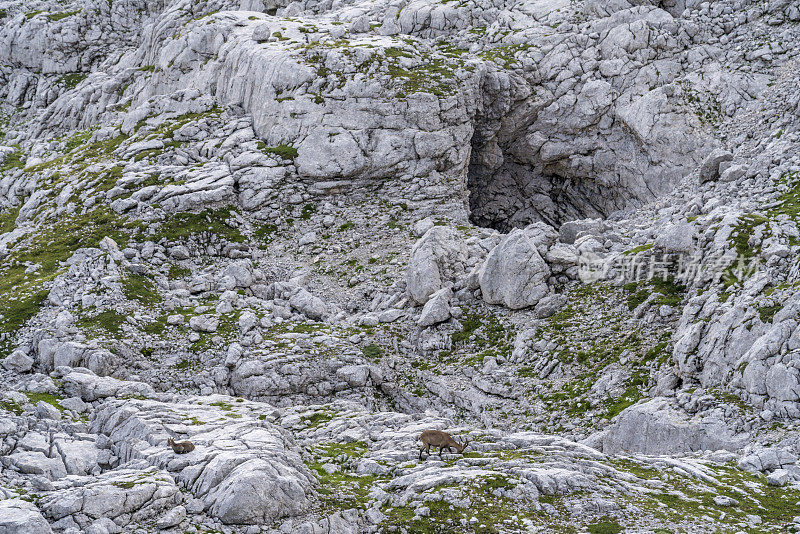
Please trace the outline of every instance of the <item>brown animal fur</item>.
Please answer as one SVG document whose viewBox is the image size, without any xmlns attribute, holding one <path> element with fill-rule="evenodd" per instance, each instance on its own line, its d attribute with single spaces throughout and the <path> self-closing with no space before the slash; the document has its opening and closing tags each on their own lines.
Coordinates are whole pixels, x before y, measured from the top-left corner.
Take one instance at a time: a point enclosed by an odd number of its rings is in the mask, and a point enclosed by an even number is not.
<svg viewBox="0 0 800 534">
<path fill-rule="evenodd" d="M 449 451 L 454 448 L 457 453 L 462 453 L 469 443 L 468 438 L 462 445 L 457 442 L 446 432 L 435 430 L 426 430 L 420 434 L 419 439 L 423 445 L 420 451 L 419 458 L 421 461 L 423 450 L 430 457 L 430 447 L 439 447 L 439 457 L 442 458 L 442 453 L 445 448 Z"/>
<path fill-rule="evenodd" d="M 194 444 L 189 441 L 180 441 L 176 442 L 173 438 L 168 438 L 168 445 L 172 448 L 175 453 L 179 454 L 183 454 L 187 453 L 192 452 L 195 448 Z"/>
</svg>

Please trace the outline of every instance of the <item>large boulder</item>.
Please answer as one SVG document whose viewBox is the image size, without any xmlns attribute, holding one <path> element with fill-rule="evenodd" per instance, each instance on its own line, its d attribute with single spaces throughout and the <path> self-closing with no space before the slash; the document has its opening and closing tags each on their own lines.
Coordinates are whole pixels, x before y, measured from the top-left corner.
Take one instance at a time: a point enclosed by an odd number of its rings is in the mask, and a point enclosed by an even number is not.
<svg viewBox="0 0 800 534">
<path fill-rule="evenodd" d="M 775 447 L 763 448 L 757 446 L 757 448 L 745 455 L 737 462 L 737 466 L 741 469 L 751 472 L 768 472 L 788 467 L 796 466 L 798 459 L 798 455 L 788 448 Z"/>
<path fill-rule="evenodd" d="M 68 475 L 90 475 L 100 470 L 98 465 L 101 453 L 93 441 L 85 440 L 76 440 L 60 439 L 55 441 L 55 449 L 58 455 L 61 457 Z"/>
<path fill-rule="evenodd" d="M 51 534 L 52 531 L 48 523 L 33 503 L 19 499 L 9 499 L 0 501 L 0 533 L 5 534 Z"/>
<path fill-rule="evenodd" d="M 251 458 L 229 471 L 225 469 L 222 473 L 224 477 L 219 484 L 210 489 L 204 500 L 213 503 L 209 512 L 227 524 L 268 524 L 279 518 L 299 515 L 307 510 L 308 502 L 306 494 L 308 486 L 298 478 L 297 473 L 291 466 L 267 459 Z"/>
<path fill-rule="evenodd" d="M 15 470 L 21 473 L 33 475 L 39 475 L 51 480 L 56 480 L 66 476 L 67 472 L 63 462 L 60 458 L 50 458 L 40 451 L 17 451 L 3 458 L 3 465 L 12 466 Z"/>
<path fill-rule="evenodd" d="M 34 364 L 34 360 L 23 352 L 19 350 L 13 352 L 2 361 L 2 365 L 7 369 L 20 373 L 24 373 L 30 371 Z"/>
<path fill-rule="evenodd" d="M 510 232 L 489 254 L 479 272 L 479 281 L 482 294 L 485 301 L 492 304 L 501 304 L 512 309 L 519 309 L 536 305 L 549 292 L 547 280 L 551 272 L 536 245 L 542 245 L 541 228 L 537 224 L 524 230 L 516 229 Z M 548 235 L 547 241 L 551 241 Z"/>
<path fill-rule="evenodd" d="M 155 519 L 174 506 L 176 500 L 179 496 L 179 489 L 168 473 L 151 468 L 146 470 L 130 469 L 117 470 L 101 475 L 87 484 L 51 493 L 41 503 L 44 514 L 55 521 L 74 514 L 85 516 L 92 520 L 109 518 L 124 525 L 130 520 L 131 514 L 135 514 L 139 520 Z"/>
<path fill-rule="evenodd" d="M 201 315 L 190 317 L 189 324 L 191 329 L 197 332 L 216 332 L 219 326 L 219 318 L 211 315 L 205 315 Z"/>
<path fill-rule="evenodd" d="M 654 455 L 682 453 L 703 450 L 736 450 L 744 446 L 748 440 L 747 436 L 734 433 L 715 412 L 703 418 L 697 416 L 690 418 L 684 413 L 672 407 L 666 398 L 658 397 L 649 401 L 632 406 L 621 412 L 614 423 L 607 431 L 602 440 L 603 453 L 614 454 L 622 452 Z"/>
<path fill-rule="evenodd" d="M 142 460 L 160 469 L 169 469 L 175 481 L 203 502 L 208 513 L 226 524 L 267 524 L 279 518 L 301 515 L 311 506 L 314 495 L 314 478 L 303 462 L 290 437 L 284 430 L 261 419 L 262 415 L 274 411 L 272 406 L 219 395 L 189 399 L 179 403 L 164 403 L 147 400 L 107 401 L 92 422 L 92 430 L 106 435 L 125 461 Z M 203 424 L 179 427 L 196 446 L 194 451 L 181 457 L 181 462 L 176 464 L 174 455 L 164 453 L 166 440 L 175 435 L 168 433 L 168 425 L 173 425 L 177 415 L 179 420 L 199 421 Z"/>
<path fill-rule="evenodd" d="M 303 288 L 299 288 L 289 299 L 289 303 L 292 308 L 312 319 L 319 320 L 326 314 L 327 308 L 324 301 L 310 293 L 309 291 Z"/>
<path fill-rule="evenodd" d="M 36 343 L 36 350 L 37 362 L 42 369 L 49 372 L 58 367 L 64 366 L 71 367 L 84 367 L 99 375 L 103 376 L 111 374 L 116 369 L 116 357 L 107 349 L 94 347 L 80 343 L 71 341 L 64 342 L 53 338 L 45 338 Z"/>
<path fill-rule="evenodd" d="M 559 228 L 559 240 L 567 244 L 573 244 L 577 238 L 578 234 L 582 232 L 589 232 L 598 234 L 602 233 L 604 226 L 602 219 L 581 219 L 565 222 Z"/>
<path fill-rule="evenodd" d="M 720 166 L 721 163 L 730 161 L 733 159 L 733 155 L 725 149 L 716 149 L 709 154 L 705 159 L 701 167 L 699 178 L 701 183 L 717 180 L 720 176 L 721 171 Z"/>
<path fill-rule="evenodd" d="M 694 247 L 694 240 L 696 233 L 692 224 L 686 223 L 682 223 L 669 226 L 662 231 L 655 240 L 654 246 L 669 253 L 689 253 L 693 251 Z"/>
<path fill-rule="evenodd" d="M 124 381 L 109 377 L 99 377 L 91 373 L 80 371 L 74 371 L 65 375 L 62 380 L 63 387 L 68 395 L 77 397 L 86 402 L 90 402 L 111 397 L 133 396 L 142 397 L 150 397 L 155 396 L 155 391 L 149 384 L 135 381 Z"/>
<path fill-rule="evenodd" d="M 412 249 L 407 272 L 407 290 L 410 297 L 418 304 L 425 304 L 433 293 L 443 288 L 445 283 L 464 273 L 468 255 L 468 249 L 460 234 L 454 229 L 444 226 L 435 226 L 424 234 Z"/>
<path fill-rule="evenodd" d="M 423 308 L 420 316 L 417 322 L 419 326 L 424 327 L 431 326 L 445 321 L 449 319 L 451 315 L 450 308 L 450 300 L 453 295 L 451 288 L 443 288 L 433 294 Z"/>
<path fill-rule="evenodd" d="M 229 277 L 234 283 L 236 287 L 246 288 L 251 286 L 255 280 L 252 264 L 251 260 L 240 260 L 228 265 L 223 271 L 223 277 Z"/>
</svg>

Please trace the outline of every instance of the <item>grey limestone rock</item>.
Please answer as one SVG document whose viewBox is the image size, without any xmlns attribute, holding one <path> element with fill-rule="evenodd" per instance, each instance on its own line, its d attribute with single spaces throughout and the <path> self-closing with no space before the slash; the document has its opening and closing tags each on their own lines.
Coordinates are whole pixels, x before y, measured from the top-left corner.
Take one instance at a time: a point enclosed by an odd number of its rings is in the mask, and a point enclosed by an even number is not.
<svg viewBox="0 0 800 534">
<path fill-rule="evenodd" d="M 666 398 L 656 398 L 631 406 L 622 412 L 602 438 L 602 451 L 611 454 L 622 452 L 649 454 L 671 454 L 709 449 L 714 450 L 720 449 L 735 450 L 744 446 L 748 440 L 748 436 L 735 433 L 717 416 L 701 417 L 689 417 L 670 405 Z"/>
<path fill-rule="evenodd" d="M 449 319 L 451 315 L 450 308 L 450 301 L 453 295 L 452 291 L 448 288 L 443 288 L 434 293 L 423 307 L 419 318 L 417 324 L 422 327 L 431 326 L 445 321 Z"/>
<path fill-rule="evenodd" d="M 551 271 L 537 249 L 536 243 L 539 237 L 538 229 L 528 230 L 514 229 L 489 253 L 480 271 L 479 279 L 482 296 L 487 303 L 502 304 L 512 309 L 519 309 L 536 305 L 549 291 L 547 280 Z"/>
<path fill-rule="evenodd" d="M 39 510 L 33 503 L 20 499 L 6 499 L 0 501 L 0 531 L 9 534 L 50 534 L 52 531 L 50 526 Z"/>
<path fill-rule="evenodd" d="M 6 369 L 10 369 L 20 373 L 24 373 L 30 371 L 34 363 L 33 359 L 22 351 L 16 350 L 10 354 L 10 355 L 3 359 L 3 365 Z"/>
<path fill-rule="evenodd" d="M 703 183 L 716 180 L 720 178 L 720 164 L 733 160 L 733 155 L 728 151 L 721 149 L 717 149 L 708 155 L 703 162 L 700 171 L 700 181 Z"/>
<path fill-rule="evenodd" d="M 464 272 L 468 254 L 467 248 L 461 236 L 452 228 L 445 226 L 434 226 L 428 230 L 412 248 L 406 277 L 409 296 L 418 304 L 425 304 L 433 294 L 443 288 L 444 284 L 453 280 Z"/>
</svg>

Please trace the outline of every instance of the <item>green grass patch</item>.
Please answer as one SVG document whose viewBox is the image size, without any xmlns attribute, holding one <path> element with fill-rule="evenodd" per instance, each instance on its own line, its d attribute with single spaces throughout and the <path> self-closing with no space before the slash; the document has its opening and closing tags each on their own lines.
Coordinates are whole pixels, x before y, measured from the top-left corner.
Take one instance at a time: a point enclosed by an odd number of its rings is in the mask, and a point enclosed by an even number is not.
<svg viewBox="0 0 800 534">
<path fill-rule="evenodd" d="M 123 288 L 123 292 L 126 298 L 130 300 L 135 300 L 144 305 L 151 305 L 160 302 L 162 299 L 156 288 L 154 283 L 148 278 L 142 275 L 137 274 L 133 274 L 128 276 L 121 281 Z"/>
<path fill-rule="evenodd" d="M 450 354 L 451 363 L 455 363 L 458 358 L 458 353 L 462 353 L 466 350 L 477 349 L 477 353 L 467 355 L 460 361 L 460 365 L 478 365 L 487 357 L 510 356 L 513 348 L 513 341 L 515 333 L 513 327 L 508 327 L 493 313 L 482 314 L 475 312 L 467 312 L 461 322 L 461 329 L 451 334 L 454 349 Z M 474 340 L 467 344 L 470 339 Z"/>
<path fill-rule="evenodd" d="M 49 13 L 47 16 L 49 20 L 54 21 L 58 21 L 71 16 L 78 14 L 82 10 L 76 10 L 72 11 L 55 13 Z"/>
<path fill-rule="evenodd" d="M 88 74 L 81 72 L 75 72 L 66 74 L 60 77 L 59 82 L 61 84 L 68 90 L 74 89 L 76 86 L 88 77 Z"/>
<path fill-rule="evenodd" d="M 189 346 L 189 350 L 196 353 L 211 349 L 214 343 L 214 338 L 218 337 L 222 338 L 223 343 L 228 343 L 234 339 L 238 332 L 238 319 L 242 312 L 236 309 L 234 312 L 222 314 L 218 316 L 219 324 L 216 332 L 206 332 L 200 333 L 200 339 Z"/>
<path fill-rule="evenodd" d="M 750 246 L 749 241 L 755 232 L 755 229 L 769 222 L 767 218 L 759 214 L 748 214 L 740 217 L 740 222 L 737 226 L 733 228 L 729 239 L 729 243 L 737 252 L 741 257 L 748 258 L 752 258 L 760 251 L 760 247 Z"/>
<path fill-rule="evenodd" d="M 638 246 L 623 252 L 623 254 L 628 255 L 633 255 L 649 250 L 653 248 L 654 244 L 650 243 L 651 244 L 646 244 Z"/>
<path fill-rule="evenodd" d="M 263 144 L 260 142 L 259 148 L 265 153 L 274 155 L 278 156 L 283 159 L 287 160 L 291 160 L 295 159 L 298 155 L 297 149 L 291 146 L 284 144 L 279 145 L 274 147 L 270 147 Z"/>
<path fill-rule="evenodd" d="M 531 532 L 530 528 L 522 521 L 526 519 L 541 527 L 547 526 L 546 532 L 557 531 L 563 532 L 561 524 L 552 517 L 543 512 L 537 512 L 524 500 L 514 501 L 499 495 L 499 491 L 513 488 L 516 484 L 505 476 L 498 474 L 476 479 L 470 482 L 442 486 L 426 491 L 423 505 L 430 510 L 427 516 L 419 517 L 412 506 L 385 507 L 381 510 L 387 517 L 382 526 L 394 526 L 401 532 L 428 534 L 466 534 L 497 534 L 507 532 Z M 462 505 L 450 504 L 442 496 L 445 491 L 458 493 L 466 504 Z"/>
<path fill-rule="evenodd" d="M 331 442 L 318 444 L 314 448 L 315 453 L 320 456 L 326 458 L 337 458 L 344 454 L 349 457 L 360 458 L 369 449 L 366 443 L 362 441 L 353 441 L 355 442 L 341 443 Z"/>
<path fill-rule="evenodd" d="M 758 311 L 760 319 L 763 323 L 772 323 L 775 314 L 782 309 L 784 306 L 780 304 L 773 304 L 775 305 L 758 307 Z"/>
<path fill-rule="evenodd" d="M 258 226 L 254 232 L 254 236 L 260 240 L 267 242 L 271 240 L 273 235 L 278 231 L 278 226 L 274 224 L 267 223 L 262 225 Z"/>
<path fill-rule="evenodd" d="M 411 69 L 407 69 L 394 62 L 389 64 L 387 69 L 390 76 L 401 81 L 402 91 L 396 95 L 403 99 L 406 95 L 418 92 L 425 93 L 430 93 L 440 97 L 443 97 L 455 91 L 455 76 L 454 67 L 442 58 L 426 57 L 421 65 Z"/>
<path fill-rule="evenodd" d="M 654 300 L 655 304 L 662 305 L 677 306 L 682 302 L 685 295 L 686 287 L 676 282 L 672 276 L 665 278 L 653 278 L 643 282 L 632 282 L 624 285 L 623 289 L 628 293 L 627 298 L 627 303 L 628 307 L 631 311 L 635 309 L 647 300 L 653 292 L 659 294 Z"/>
<path fill-rule="evenodd" d="M 316 205 L 312 204 L 306 204 L 301 211 L 300 219 L 305 220 L 309 220 L 314 213 L 316 213 L 317 209 Z"/>
<path fill-rule="evenodd" d="M 127 242 L 128 236 L 123 218 L 104 207 L 87 213 L 65 218 L 47 226 L 40 232 L 30 235 L 14 247 L 12 253 L 0 267 L 0 332 L 14 332 L 38 312 L 49 292 L 44 286 L 58 274 L 60 262 L 67 260 L 76 249 L 83 247 L 97 247 L 104 237 L 109 236 L 123 246 Z M 26 273 L 26 264 L 39 264 L 39 269 L 34 273 Z"/>
<path fill-rule="evenodd" d="M 521 44 L 498 46 L 484 51 L 479 54 L 482 58 L 502 65 L 504 68 L 509 69 L 513 68 L 519 65 L 517 54 L 531 48 L 531 44 L 526 43 Z"/>
<path fill-rule="evenodd" d="M 215 209 L 206 209 L 199 213 L 182 212 L 174 215 L 164 221 L 156 235 L 156 239 L 164 238 L 172 242 L 182 242 L 190 237 L 215 236 L 230 242 L 235 242 L 239 243 L 245 241 L 244 237 L 233 223 L 232 207 Z"/>
<path fill-rule="evenodd" d="M 47 393 L 27 392 L 23 392 L 28 398 L 31 403 L 36 404 L 42 401 L 47 403 L 57 408 L 60 412 L 64 412 L 64 407 L 59 403 L 60 398 L 52 394 Z"/>
<path fill-rule="evenodd" d="M 625 391 L 618 398 L 610 398 L 604 402 L 607 408 L 603 416 L 606 419 L 612 419 L 624 410 L 638 402 L 643 396 L 641 390 L 642 386 L 646 385 L 649 377 L 640 371 L 634 373 L 628 381 Z"/>
<path fill-rule="evenodd" d="M 18 168 L 25 168 L 25 160 L 24 155 L 21 149 L 17 146 L 17 150 L 6 156 L 6 157 L 0 165 L 0 171 L 5 172 Z"/>
<path fill-rule="evenodd" d="M 660 305 L 676 306 L 680 304 L 684 297 L 686 289 L 684 285 L 675 282 L 674 278 L 670 276 L 666 278 L 653 278 L 649 281 L 655 292 L 660 293 L 660 296 L 656 298 L 656 302 Z"/>
<path fill-rule="evenodd" d="M 316 428 L 332 420 L 336 416 L 335 412 L 325 410 L 321 411 L 317 411 L 311 415 L 305 415 L 301 417 L 300 421 L 303 426 L 307 428 Z"/>
<path fill-rule="evenodd" d="M 116 334 L 121 332 L 121 327 L 126 321 L 126 316 L 122 315 L 111 309 L 108 309 L 93 315 L 82 317 L 76 322 L 78 326 L 91 330 L 101 329 L 109 333 Z"/>
<path fill-rule="evenodd" d="M 796 222 L 800 216 L 800 171 L 794 172 L 787 172 L 782 175 L 778 181 L 778 185 L 787 184 L 787 189 L 778 199 L 781 204 L 769 210 L 768 215 L 773 218 L 782 215 L 786 215 Z"/>
<path fill-rule="evenodd" d="M 10 412 L 18 416 L 22 414 L 23 412 L 22 406 L 15 402 L 9 400 L 7 401 L 0 401 L 0 410 Z"/>
<path fill-rule="evenodd" d="M 601 519 L 599 522 L 587 525 L 587 529 L 590 534 L 619 534 L 623 529 L 615 520 L 606 517 Z"/>
<path fill-rule="evenodd" d="M 154 321 L 145 325 L 142 329 L 144 333 L 151 335 L 161 335 L 166 328 L 166 317 L 162 316 Z"/>
<path fill-rule="evenodd" d="M 362 348 L 362 352 L 366 358 L 373 360 L 377 360 L 381 358 L 383 353 L 383 349 L 379 346 L 373 343 L 370 343 Z"/>
<path fill-rule="evenodd" d="M 187 268 L 181 267 L 175 264 L 171 264 L 168 273 L 168 279 L 172 280 L 176 280 L 185 278 L 191 275 L 191 270 Z"/>
</svg>

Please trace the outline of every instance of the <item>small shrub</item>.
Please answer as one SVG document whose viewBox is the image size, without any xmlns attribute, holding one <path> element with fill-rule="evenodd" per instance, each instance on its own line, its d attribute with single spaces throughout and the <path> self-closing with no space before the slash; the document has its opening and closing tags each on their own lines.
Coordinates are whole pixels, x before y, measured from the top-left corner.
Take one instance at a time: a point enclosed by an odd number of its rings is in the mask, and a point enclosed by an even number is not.
<svg viewBox="0 0 800 534">
<path fill-rule="evenodd" d="M 54 13 L 47 14 L 48 19 L 52 21 L 58 21 L 68 17 L 76 14 L 80 12 L 80 10 L 76 10 L 74 11 Z"/>
<path fill-rule="evenodd" d="M 155 321 L 144 326 L 142 329 L 146 334 L 153 335 L 159 335 L 163 333 L 166 327 L 165 319 L 161 318 L 161 319 Z"/>
<path fill-rule="evenodd" d="M 378 345 L 374 344 L 369 344 L 362 348 L 362 351 L 365 356 L 370 359 L 377 359 L 381 357 L 383 353 L 383 351 Z"/>
<path fill-rule="evenodd" d="M 300 218 L 303 220 L 309 220 L 313 214 L 317 211 L 317 207 L 312 204 L 306 204 L 302 209 Z"/>
<path fill-rule="evenodd" d="M 653 248 L 654 244 L 649 244 L 641 245 L 625 251 L 624 250 L 623 254 L 628 255 L 633 255 L 649 250 Z"/>
<path fill-rule="evenodd" d="M 643 289 L 638 291 L 633 294 L 628 296 L 627 301 L 628 306 L 631 311 L 635 309 L 644 302 L 645 302 L 650 295 L 650 291 Z"/>
<path fill-rule="evenodd" d="M 0 166 L 0 171 L 6 171 L 11 170 L 15 168 L 25 168 L 25 159 L 22 151 L 19 148 L 18 150 L 8 155 L 5 159 Z"/>
<path fill-rule="evenodd" d="M 257 228 L 254 232 L 254 236 L 262 240 L 269 240 L 274 233 L 278 231 L 278 226 L 274 224 L 267 223 Z"/>
<path fill-rule="evenodd" d="M 783 305 L 775 304 L 776 305 L 760 307 L 758 309 L 760 319 L 764 323 L 772 323 L 774 315 L 783 308 Z"/>
</svg>

